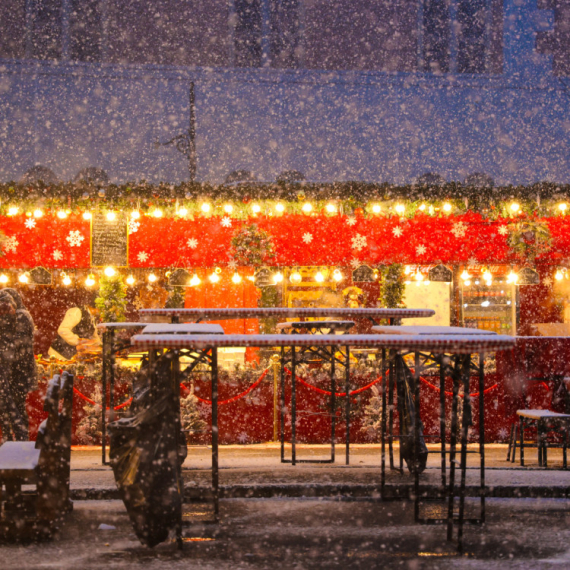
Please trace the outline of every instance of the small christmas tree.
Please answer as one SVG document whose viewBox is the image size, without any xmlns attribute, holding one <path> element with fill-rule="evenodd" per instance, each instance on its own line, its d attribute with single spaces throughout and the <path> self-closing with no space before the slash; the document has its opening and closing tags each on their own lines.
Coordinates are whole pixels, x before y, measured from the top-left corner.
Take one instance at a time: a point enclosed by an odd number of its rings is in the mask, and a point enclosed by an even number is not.
<svg viewBox="0 0 570 570">
<path fill-rule="evenodd" d="M 372 393 L 373 394 L 363 412 L 363 422 L 361 430 L 365 432 L 372 440 L 376 440 L 379 433 L 381 433 L 382 425 L 382 394 L 375 384 L 371 389 Z"/>
<path fill-rule="evenodd" d="M 96 307 L 100 310 L 102 322 L 124 322 L 126 319 L 125 315 L 126 301 L 126 286 L 121 275 L 117 274 L 111 276 L 103 275 L 100 280 L 99 296 L 95 300 Z"/>
<path fill-rule="evenodd" d="M 180 410 L 182 430 L 186 432 L 194 432 L 203 430 L 207 423 L 200 418 L 200 412 L 198 408 L 198 401 L 194 393 L 193 387 L 186 398 L 182 398 L 180 402 Z"/>
</svg>

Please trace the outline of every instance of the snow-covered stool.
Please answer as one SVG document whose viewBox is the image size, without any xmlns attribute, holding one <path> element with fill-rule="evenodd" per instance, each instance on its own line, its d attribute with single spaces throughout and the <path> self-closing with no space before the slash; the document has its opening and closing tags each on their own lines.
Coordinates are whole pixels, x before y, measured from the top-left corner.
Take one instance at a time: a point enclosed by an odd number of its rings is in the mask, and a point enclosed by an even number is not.
<svg viewBox="0 0 570 570">
<path fill-rule="evenodd" d="M 520 459 L 520 465 L 524 467 L 524 450 L 525 446 L 524 437 L 524 432 L 525 428 L 531 426 L 536 427 L 537 433 L 538 463 L 540 467 L 547 467 L 547 449 L 549 445 L 547 436 L 550 431 L 562 434 L 563 464 L 563 468 L 567 469 L 567 450 L 569 438 L 570 424 L 570 414 L 564 414 L 542 409 L 521 409 L 516 412 L 519 419 L 518 426 L 514 423 L 512 427 L 509 441 L 508 458 L 512 449 L 512 457 L 511 462 L 515 461 L 516 450 L 517 446 L 517 430 L 519 435 Z M 526 447 L 530 446 L 527 442 Z"/>
</svg>

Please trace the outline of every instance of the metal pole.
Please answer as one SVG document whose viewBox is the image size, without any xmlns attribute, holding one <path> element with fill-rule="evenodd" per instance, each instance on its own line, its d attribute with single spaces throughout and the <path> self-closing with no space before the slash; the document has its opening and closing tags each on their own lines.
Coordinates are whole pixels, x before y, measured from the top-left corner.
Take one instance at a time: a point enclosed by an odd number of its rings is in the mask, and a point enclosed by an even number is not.
<svg viewBox="0 0 570 570">
<path fill-rule="evenodd" d="M 345 384 L 346 400 L 345 404 L 346 422 L 346 465 L 349 465 L 350 441 L 350 351 L 349 346 L 346 346 L 345 380 Z"/>
<path fill-rule="evenodd" d="M 285 348 L 281 346 L 281 365 L 280 378 L 281 382 L 280 401 L 280 423 L 281 455 L 281 462 L 283 463 L 285 460 L 285 451 L 284 447 L 285 435 L 285 372 L 285 364 L 284 360 L 285 356 Z"/>
<path fill-rule="evenodd" d="M 101 409 L 102 419 L 102 464 L 106 465 L 106 416 L 107 398 L 106 394 L 107 390 L 107 369 L 108 347 L 108 331 L 103 332 L 102 345 L 102 386 Z"/>
<path fill-rule="evenodd" d="M 420 354 L 417 350 L 415 353 L 414 372 L 414 405 L 415 409 L 414 424 L 413 451 L 414 473 L 414 491 L 415 495 L 414 508 L 414 513 L 415 521 L 419 522 L 419 503 L 420 499 L 419 494 L 419 468 L 420 464 L 419 460 L 420 438 Z"/>
<path fill-rule="evenodd" d="M 480 459 L 480 481 L 481 503 L 481 523 L 485 522 L 485 449 L 485 433 L 484 410 L 484 378 L 485 374 L 484 365 L 484 354 L 480 352 L 479 357 L 479 437 Z"/>
<path fill-rule="evenodd" d="M 296 351 L 295 346 L 292 346 L 292 350 L 291 361 L 292 365 L 291 382 L 291 402 L 292 442 L 292 466 L 296 465 Z"/>
<path fill-rule="evenodd" d="M 272 363 L 273 373 L 273 405 L 274 409 L 273 420 L 273 441 L 276 442 L 278 441 L 279 422 L 279 401 L 279 391 L 278 387 L 279 377 L 279 360 L 280 360 L 278 355 L 272 355 L 271 359 Z"/>
<path fill-rule="evenodd" d="M 214 510 L 215 520 L 218 521 L 219 515 L 219 466 L 218 461 L 219 457 L 218 452 L 219 437 L 218 428 L 218 359 L 217 348 L 211 348 L 211 372 L 212 376 L 211 380 L 212 418 L 212 484 L 214 504 Z"/>
<path fill-rule="evenodd" d="M 445 415 L 445 369 L 444 356 L 440 355 L 439 359 L 440 375 L 440 428 L 441 450 L 441 469 L 442 491 L 444 491 L 446 486 L 446 443 L 445 438 L 446 438 Z"/>
<path fill-rule="evenodd" d="M 453 376 L 453 389 L 452 410 L 450 440 L 450 458 L 449 462 L 450 466 L 448 497 L 447 537 L 448 541 L 452 540 L 453 534 L 454 498 L 456 443 L 457 437 L 458 415 L 458 399 L 459 385 L 461 374 L 461 359 L 457 357 L 454 364 Z"/>
<path fill-rule="evenodd" d="M 335 371 L 336 373 L 335 364 L 335 355 L 336 353 L 334 345 L 331 349 L 331 462 L 334 463 L 335 459 L 335 446 L 336 410 L 336 384 Z"/>
<path fill-rule="evenodd" d="M 384 499 L 385 483 L 385 466 L 386 452 L 385 448 L 386 432 L 386 392 L 387 388 L 386 369 L 386 349 L 382 348 L 382 359 L 381 370 L 382 378 L 381 382 L 382 398 L 382 412 L 381 435 L 381 495 Z"/>
</svg>

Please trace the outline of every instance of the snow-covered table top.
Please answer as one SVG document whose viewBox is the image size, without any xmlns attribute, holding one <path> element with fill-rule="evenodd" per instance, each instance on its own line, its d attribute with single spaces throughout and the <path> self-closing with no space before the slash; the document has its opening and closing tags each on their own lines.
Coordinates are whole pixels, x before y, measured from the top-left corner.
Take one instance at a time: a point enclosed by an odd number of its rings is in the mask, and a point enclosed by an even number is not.
<svg viewBox="0 0 570 570">
<path fill-rule="evenodd" d="M 131 328 L 144 327 L 148 326 L 148 323 L 140 322 L 112 322 L 108 323 L 101 323 L 97 325 L 98 329 L 104 332 L 108 330 L 127 329 Z"/>
<path fill-rule="evenodd" d="M 417 350 L 441 353 L 450 353 L 467 354 L 496 351 L 511 349 L 514 345 L 514 338 L 504 335 L 341 335 L 328 334 L 324 335 L 301 334 L 297 335 L 281 334 L 259 335 L 206 335 L 158 334 L 156 335 L 136 335 L 131 338 L 131 344 L 138 349 L 163 348 L 185 348 L 202 349 L 222 347 L 281 347 L 304 346 L 334 346 L 339 345 L 355 347 L 371 347 L 413 351 Z"/>
<path fill-rule="evenodd" d="M 476 329 L 464 327 L 419 325 L 405 326 L 373 326 L 371 330 L 378 333 L 387 334 L 416 335 L 440 335 L 444 334 L 463 335 L 468 335 L 472 336 L 479 335 L 496 335 L 496 332 L 480 329 Z"/>
<path fill-rule="evenodd" d="M 346 319 L 361 318 L 426 318 L 434 315 L 435 311 L 428 309 L 406 309 L 368 308 L 285 308 L 282 307 L 266 308 L 251 307 L 253 308 L 180 308 L 158 309 L 141 309 L 139 313 L 141 317 L 150 316 L 173 316 L 188 319 L 214 320 L 252 318 L 280 317 L 284 319 L 291 318 L 320 317 L 337 317 Z"/>
<path fill-rule="evenodd" d="M 341 330 L 346 330 L 356 325 L 354 321 L 323 320 L 319 321 L 301 321 L 281 322 L 276 325 L 276 329 L 280 330 L 284 330 L 308 328 L 322 329 Z"/>
<path fill-rule="evenodd" d="M 158 324 L 149 324 L 143 329 L 142 334 L 224 334 L 223 328 L 218 324 L 186 323 L 181 324 L 173 323 L 162 323 Z"/>
<path fill-rule="evenodd" d="M 516 411 L 517 415 L 521 416 L 526 418 L 539 420 L 540 419 L 570 419 L 570 414 L 557 413 L 553 411 L 541 409 L 524 409 Z"/>
</svg>

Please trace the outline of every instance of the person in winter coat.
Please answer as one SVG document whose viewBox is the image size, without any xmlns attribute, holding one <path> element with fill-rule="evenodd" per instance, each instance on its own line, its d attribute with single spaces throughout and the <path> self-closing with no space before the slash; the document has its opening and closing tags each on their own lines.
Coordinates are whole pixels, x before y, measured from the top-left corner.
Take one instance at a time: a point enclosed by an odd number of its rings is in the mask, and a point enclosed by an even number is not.
<svg viewBox="0 0 570 570">
<path fill-rule="evenodd" d="M 28 392 L 37 387 L 37 372 L 33 349 L 34 324 L 31 316 L 25 308 L 17 291 L 3 288 L 0 292 L 0 426 L 3 440 L 18 440 L 22 441 L 28 439 L 28 417 L 26 409 L 26 399 Z"/>
</svg>

